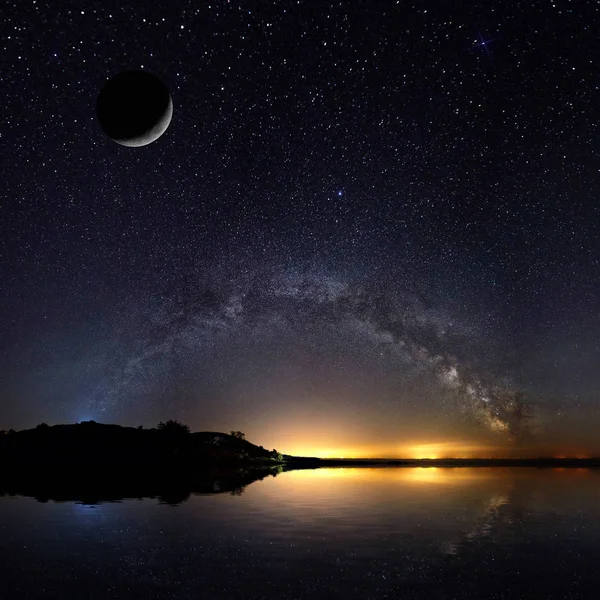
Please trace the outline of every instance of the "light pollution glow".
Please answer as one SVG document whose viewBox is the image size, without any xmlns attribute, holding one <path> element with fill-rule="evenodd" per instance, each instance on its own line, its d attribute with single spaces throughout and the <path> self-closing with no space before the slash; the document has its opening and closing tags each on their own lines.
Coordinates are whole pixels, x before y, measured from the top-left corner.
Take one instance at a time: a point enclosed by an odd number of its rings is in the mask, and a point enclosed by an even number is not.
<svg viewBox="0 0 600 600">
<path fill-rule="evenodd" d="M 328 436 L 324 436 L 321 428 L 308 428 L 307 433 L 301 434 L 297 431 L 283 431 L 276 435 L 265 436 L 263 432 L 258 431 L 247 439 L 258 439 L 267 447 L 275 447 L 284 454 L 322 458 L 362 459 L 381 458 L 436 459 L 455 458 L 459 459 L 480 458 L 533 458 L 542 456 L 560 458 L 587 458 L 600 455 L 600 450 L 595 452 L 579 443 L 553 445 L 538 440 L 526 445 L 513 445 L 504 439 L 485 439 L 442 440 L 438 437 L 431 439 L 404 439 L 402 443 L 395 444 L 387 437 L 377 441 L 370 436 L 355 432 L 343 436 L 337 429 Z"/>
<path fill-rule="evenodd" d="M 430 459 L 447 458 L 464 458 L 487 457 L 497 453 L 498 449 L 490 446 L 478 445 L 468 445 L 463 442 L 438 442 L 434 443 L 420 443 L 401 445 L 396 447 L 382 446 L 362 446 L 358 445 L 334 447 L 316 446 L 309 443 L 286 446 L 285 453 L 297 456 L 309 456 L 321 458 L 394 458 Z"/>
<path fill-rule="evenodd" d="M 239 414 L 239 425 L 227 419 L 211 423 L 208 429 L 216 431 L 227 431 L 233 428 L 241 428 L 249 441 L 289 455 L 323 458 L 364 459 L 384 458 L 437 459 L 569 457 L 580 458 L 600 456 L 600 446 L 595 429 L 590 426 L 591 419 L 581 419 L 566 423 L 543 423 L 531 437 L 515 441 L 504 432 L 492 431 L 475 423 L 467 423 L 433 414 L 431 418 L 424 419 L 407 410 L 401 415 L 391 415 L 384 410 L 366 409 L 357 410 L 359 403 L 353 398 L 346 402 L 330 402 L 323 398 L 301 397 L 297 403 L 279 406 L 272 412 L 257 419 L 248 407 L 248 414 Z M 205 430 L 207 425 L 190 423 L 193 430 Z M 254 424 L 247 426 L 242 425 L 252 420 Z"/>
<path fill-rule="evenodd" d="M 311 403 L 305 402 L 298 407 L 287 406 L 265 419 L 246 429 L 247 439 L 289 455 L 323 458 L 406 458 L 410 459 L 479 458 L 518 458 L 559 457 L 580 458 L 600 456 L 600 447 L 595 430 L 581 420 L 564 426 L 560 424 L 547 424 L 528 439 L 512 440 L 504 432 L 490 431 L 484 428 L 440 419 L 419 419 L 408 412 L 400 418 L 392 418 L 383 411 L 344 411 L 341 406 L 328 406 L 326 402 Z"/>
<path fill-rule="evenodd" d="M 350 459 L 400 458 L 413 459 L 438 459 L 455 458 L 459 459 L 482 458 L 530 458 L 541 457 L 568 458 L 589 458 L 600 454 L 587 452 L 575 447 L 567 451 L 558 451 L 542 446 L 534 446 L 523 448 L 516 448 L 505 446 L 468 445 L 458 442 L 440 442 L 438 443 L 426 443 L 394 447 L 348 446 L 332 447 L 315 446 L 308 444 L 286 446 L 280 444 L 283 453 L 290 455 L 323 458 Z"/>
<path fill-rule="evenodd" d="M 245 431 L 247 439 L 254 440 L 268 448 L 275 448 L 285 454 L 323 458 L 464 458 L 502 456 L 510 445 L 503 435 L 501 440 L 499 434 L 473 435 L 468 439 L 455 432 L 451 439 L 445 439 L 439 430 L 435 431 L 431 422 L 428 426 L 406 418 L 399 422 L 393 422 L 383 414 L 372 413 L 362 414 L 348 414 L 325 403 L 304 402 L 298 406 L 285 407 L 255 428 L 249 428 Z M 493 443 L 503 442 L 504 447 L 500 448 Z M 420 436 L 414 434 L 415 428 L 420 430 Z"/>
</svg>

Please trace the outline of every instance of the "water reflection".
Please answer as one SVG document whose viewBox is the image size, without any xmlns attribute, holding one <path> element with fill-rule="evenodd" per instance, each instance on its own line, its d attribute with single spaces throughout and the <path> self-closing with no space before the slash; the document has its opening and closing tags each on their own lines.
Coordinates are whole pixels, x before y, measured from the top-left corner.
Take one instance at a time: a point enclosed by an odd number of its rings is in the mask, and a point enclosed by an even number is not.
<svg viewBox="0 0 600 600">
<path fill-rule="evenodd" d="M 164 489 L 153 497 L 177 507 L 173 509 L 153 501 L 125 498 L 120 502 L 93 506 L 68 502 L 35 503 L 31 497 L 0 497 L 0 528 L 4 545 L 12 550 L 0 559 L 0 579 L 18 570 L 32 575 L 22 580 L 19 597 L 33 597 L 40 581 L 59 598 L 77 597 L 76 581 L 89 579 L 101 597 L 151 597 L 154 589 L 176 598 L 248 598 L 254 600 L 322 597 L 352 599 L 379 598 L 596 598 L 600 579 L 596 567 L 600 554 L 597 543 L 600 532 L 600 472 L 593 470 L 560 470 L 525 468 L 399 468 L 379 467 L 293 471 L 241 480 L 222 476 L 187 487 Z M 67 567 L 74 577 L 72 594 L 69 581 L 56 579 Z"/>
<path fill-rule="evenodd" d="M 275 476 L 282 471 L 281 466 L 271 468 L 215 470 L 196 473 L 180 472 L 161 473 L 141 471 L 135 473 L 107 471 L 102 472 L 94 471 L 83 474 L 70 473 L 48 477 L 42 477 L 38 474 L 27 473 L 0 479 L 0 495 L 29 496 L 44 504 L 50 500 L 58 502 L 76 501 L 85 504 L 97 505 L 107 502 L 119 502 L 128 498 L 144 498 L 157 499 L 159 503 L 175 506 L 188 501 L 191 495 L 226 494 L 240 496 L 248 485 L 269 476 Z"/>
</svg>

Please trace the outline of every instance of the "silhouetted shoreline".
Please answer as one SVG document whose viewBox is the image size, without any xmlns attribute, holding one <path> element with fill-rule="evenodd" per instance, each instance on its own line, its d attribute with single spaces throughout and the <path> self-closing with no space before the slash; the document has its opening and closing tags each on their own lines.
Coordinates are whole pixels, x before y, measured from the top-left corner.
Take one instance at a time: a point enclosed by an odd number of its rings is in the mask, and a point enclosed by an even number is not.
<svg viewBox="0 0 600 600">
<path fill-rule="evenodd" d="M 156 476 L 160 473 L 183 473 L 204 472 L 211 469 L 254 468 L 269 468 L 281 464 L 286 470 L 327 467 L 417 466 L 422 467 L 556 467 L 561 468 L 583 467 L 587 468 L 600 467 L 600 458 L 560 458 L 546 457 L 524 458 L 441 458 L 434 459 L 384 458 L 325 458 L 292 456 L 258 446 L 246 440 L 243 432 L 191 432 L 185 424 L 171 420 L 150 429 L 138 428 L 87 421 L 81 423 L 49 426 L 43 423 L 32 429 L 0 432 L 0 476 L 9 472 L 40 471 L 56 477 L 59 472 L 81 475 L 90 471 L 98 473 L 102 470 L 112 473 L 121 472 L 139 473 L 149 470 Z"/>
<path fill-rule="evenodd" d="M 43 424 L 30 430 L 3 432 L 0 436 L 0 495 L 13 494 L 31 496 L 43 502 L 51 499 L 59 501 L 78 500 L 88 503 L 147 497 L 174 504 L 185 500 L 191 493 L 204 494 L 230 493 L 238 496 L 251 483 L 285 471 L 326 468 L 397 467 L 410 468 L 521 467 L 550 468 L 600 468 L 600 458 L 559 458 L 545 457 L 522 459 L 452 459 L 331 459 L 285 455 L 248 442 L 242 432 L 190 432 L 188 427 L 175 421 L 168 421 L 153 429 L 133 428 L 92 422 L 51 426 Z"/>
<path fill-rule="evenodd" d="M 284 455 L 285 465 L 285 470 L 294 469 L 307 469 L 327 467 L 367 467 L 384 466 L 407 467 L 444 467 L 448 468 L 473 467 L 529 467 L 552 468 L 600 468 L 600 458 L 556 458 L 550 457 L 528 458 L 485 458 L 457 459 L 453 458 L 441 459 L 331 459 L 304 457 L 293 457 Z"/>
</svg>

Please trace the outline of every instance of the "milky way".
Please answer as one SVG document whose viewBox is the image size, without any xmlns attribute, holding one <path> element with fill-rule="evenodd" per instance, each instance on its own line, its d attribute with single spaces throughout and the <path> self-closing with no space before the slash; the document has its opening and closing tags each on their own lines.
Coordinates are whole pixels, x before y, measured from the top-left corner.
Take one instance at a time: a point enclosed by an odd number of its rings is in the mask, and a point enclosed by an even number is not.
<svg viewBox="0 0 600 600">
<path fill-rule="evenodd" d="M 97 406 L 103 411 L 121 401 L 153 373 L 160 372 L 165 377 L 174 354 L 201 354 L 207 344 L 219 337 L 221 344 L 228 344 L 227 332 L 244 333 L 251 338 L 261 330 L 285 329 L 295 340 L 301 340 L 308 328 L 350 329 L 359 348 L 374 343 L 393 352 L 399 371 L 413 375 L 417 372 L 427 371 L 436 376 L 439 384 L 457 395 L 460 409 L 468 412 L 484 426 L 493 431 L 506 433 L 510 439 L 518 439 L 526 432 L 531 409 L 525 400 L 525 395 L 478 373 L 462 356 L 477 334 L 473 329 L 460 324 L 426 304 L 412 293 L 392 292 L 382 287 L 352 284 L 330 277 L 276 275 L 259 283 L 198 290 L 196 296 L 183 302 L 165 301 L 148 315 L 146 335 L 138 341 L 133 353 L 102 382 L 88 400 L 90 408 Z"/>
</svg>

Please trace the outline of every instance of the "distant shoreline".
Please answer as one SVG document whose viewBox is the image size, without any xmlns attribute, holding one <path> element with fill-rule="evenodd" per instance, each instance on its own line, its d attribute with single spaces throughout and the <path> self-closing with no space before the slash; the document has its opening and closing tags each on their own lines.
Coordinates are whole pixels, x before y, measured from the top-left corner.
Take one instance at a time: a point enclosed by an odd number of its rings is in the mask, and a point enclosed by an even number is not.
<svg viewBox="0 0 600 600">
<path fill-rule="evenodd" d="M 600 468 L 600 458 L 562 458 L 542 457 L 538 458 L 456 459 L 387 459 L 383 458 L 377 459 L 337 459 L 284 456 L 286 470 L 319 468 L 324 467 L 373 467 L 377 466 L 414 467 L 444 467 L 448 468 L 473 467 L 529 467 L 552 468 Z"/>
</svg>

